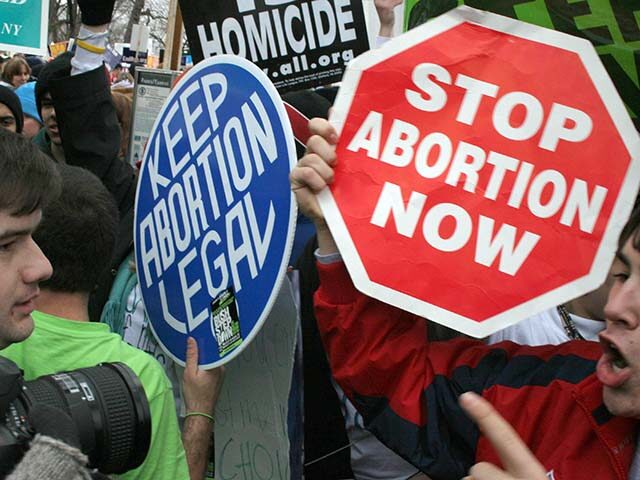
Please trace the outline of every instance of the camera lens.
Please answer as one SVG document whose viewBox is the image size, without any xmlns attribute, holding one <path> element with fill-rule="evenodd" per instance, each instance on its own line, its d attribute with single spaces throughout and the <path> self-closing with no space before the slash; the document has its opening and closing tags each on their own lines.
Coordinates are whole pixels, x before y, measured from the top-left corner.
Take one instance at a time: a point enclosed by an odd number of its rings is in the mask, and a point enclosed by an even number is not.
<svg viewBox="0 0 640 480">
<path fill-rule="evenodd" d="M 140 381 L 129 367 L 121 363 L 109 363 L 40 377 L 35 380 L 24 383 L 23 394 L 17 399 L 24 403 L 26 412 L 33 405 L 42 403 L 59 408 L 68 413 L 75 423 L 79 434 L 82 450 L 89 458 L 89 465 L 106 474 L 126 472 L 142 464 L 147 455 L 151 436 L 151 420 L 148 402 Z"/>
</svg>

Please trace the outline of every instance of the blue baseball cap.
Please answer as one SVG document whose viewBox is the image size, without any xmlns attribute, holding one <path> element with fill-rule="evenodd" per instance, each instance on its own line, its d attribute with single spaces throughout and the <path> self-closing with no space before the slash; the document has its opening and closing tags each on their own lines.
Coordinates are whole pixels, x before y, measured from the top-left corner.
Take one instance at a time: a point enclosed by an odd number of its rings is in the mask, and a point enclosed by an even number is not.
<svg viewBox="0 0 640 480">
<path fill-rule="evenodd" d="M 35 95 L 35 86 L 36 82 L 29 82 L 21 86 L 16 89 L 15 92 L 19 99 L 22 106 L 23 113 L 33 118 L 37 121 L 42 124 L 42 119 L 41 121 L 40 115 L 36 106 Z"/>
</svg>

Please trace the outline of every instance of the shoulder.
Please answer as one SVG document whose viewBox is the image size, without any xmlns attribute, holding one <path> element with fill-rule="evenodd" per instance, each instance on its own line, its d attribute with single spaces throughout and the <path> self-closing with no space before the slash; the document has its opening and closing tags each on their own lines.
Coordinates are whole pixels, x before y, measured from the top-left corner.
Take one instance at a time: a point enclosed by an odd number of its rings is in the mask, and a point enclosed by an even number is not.
<svg viewBox="0 0 640 480">
<path fill-rule="evenodd" d="M 487 343 L 491 344 L 507 340 L 523 345 L 537 345 L 556 344 L 567 340 L 566 336 L 560 324 L 560 320 L 556 312 L 555 307 L 531 316 L 490 336 Z"/>
<path fill-rule="evenodd" d="M 144 388 L 150 402 L 156 397 L 171 391 L 171 384 L 163 368 L 157 360 L 147 353 L 128 344 L 122 340 L 123 362 L 129 366 L 139 378 Z"/>
</svg>

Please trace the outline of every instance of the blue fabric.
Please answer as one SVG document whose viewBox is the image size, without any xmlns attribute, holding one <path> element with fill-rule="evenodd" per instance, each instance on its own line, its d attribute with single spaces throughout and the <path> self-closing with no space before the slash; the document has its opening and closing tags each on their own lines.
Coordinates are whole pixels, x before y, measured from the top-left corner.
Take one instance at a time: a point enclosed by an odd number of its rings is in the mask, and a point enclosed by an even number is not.
<svg viewBox="0 0 640 480">
<path fill-rule="evenodd" d="M 289 265 L 295 265 L 309 239 L 315 234 L 315 226 L 309 218 L 301 214 L 298 214 L 296 224 L 296 228 L 292 251 L 290 258 Z"/>
<path fill-rule="evenodd" d="M 16 94 L 20 100 L 23 111 L 24 114 L 29 116 L 33 118 L 42 124 L 42 121 L 36 105 L 35 96 L 35 86 L 36 82 L 28 82 L 15 90 Z"/>
</svg>

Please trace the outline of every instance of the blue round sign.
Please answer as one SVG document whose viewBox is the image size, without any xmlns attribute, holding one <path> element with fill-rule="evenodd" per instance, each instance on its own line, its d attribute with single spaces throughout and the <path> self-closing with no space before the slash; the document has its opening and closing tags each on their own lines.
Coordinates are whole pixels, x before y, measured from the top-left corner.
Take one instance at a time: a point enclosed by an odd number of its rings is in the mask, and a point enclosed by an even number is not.
<svg viewBox="0 0 640 480">
<path fill-rule="evenodd" d="M 289 186 L 288 176 L 296 161 L 296 151 L 292 131 L 280 96 L 263 72 L 244 58 L 223 55 L 204 60 L 186 74 L 172 91 L 157 119 L 145 150 L 136 198 L 135 238 L 137 271 L 145 305 L 156 338 L 177 363 L 184 365 L 187 336 L 193 336 L 199 342 L 200 365 L 208 368 L 223 364 L 240 353 L 258 332 L 270 310 L 285 275 L 293 240 L 296 214 L 295 200 Z"/>
</svg>

